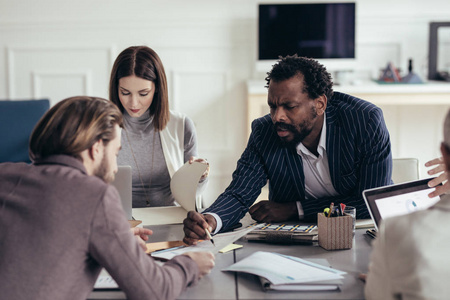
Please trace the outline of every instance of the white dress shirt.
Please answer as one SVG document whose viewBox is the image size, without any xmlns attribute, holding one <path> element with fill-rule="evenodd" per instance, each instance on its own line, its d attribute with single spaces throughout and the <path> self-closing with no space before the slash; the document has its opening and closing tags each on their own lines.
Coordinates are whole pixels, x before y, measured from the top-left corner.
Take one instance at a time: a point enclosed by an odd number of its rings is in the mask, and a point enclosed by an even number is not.
<svg viewBox="0 0 450 300">
<path fill-rule="evenodd" d="M 302 157 L 303 163 L 303 169 L 305 180 L 305 199 L 316 199 L 326 197 L 337 196 L 338 194 L 334 188 L 331 179 L 326 148 L 326 114 L 324 114 L 323 124 L 318 146 L 317 148 L 318 156 L 317 156 L 310 151 L 301 143 L 297 146 L 297 153 Z M 304 216 L 303 210 L 300 201 L 297 201 L 298 214 L 300 219 Z"/>
</svg>

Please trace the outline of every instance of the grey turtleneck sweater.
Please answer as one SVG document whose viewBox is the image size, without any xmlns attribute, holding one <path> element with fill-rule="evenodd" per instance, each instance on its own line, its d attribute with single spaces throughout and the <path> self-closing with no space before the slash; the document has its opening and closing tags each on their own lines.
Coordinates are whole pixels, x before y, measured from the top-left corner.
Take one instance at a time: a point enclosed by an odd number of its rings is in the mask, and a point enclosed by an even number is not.
<svg viewBox="0 0 450 300">
<path fill-rule="evenodd" d="M 132 200 L 134 208 L 141 207 L 147 207 L 147 199 L 150 203 L 150 207 L 165 206 L 173 206 L 175 201 L 171 193 L 170 186 L 170 177 L 163 152 L 159 132 L 155 132 L 153 125 L 153 120 L 148 111 L 138 118 L 131 117 L 125 110 L 123 114 L 124 118 L 125 128 L 122 132 L 122 148 L 118 156 L 118 165 L 130 165 L 132 168 Z M 192 120 L 187 117 L 185 119 L 184 144 L 184 162 L 188 161 L 191 156 L 197 156 L 197 139 L 194 124 Z"/>
</svg>

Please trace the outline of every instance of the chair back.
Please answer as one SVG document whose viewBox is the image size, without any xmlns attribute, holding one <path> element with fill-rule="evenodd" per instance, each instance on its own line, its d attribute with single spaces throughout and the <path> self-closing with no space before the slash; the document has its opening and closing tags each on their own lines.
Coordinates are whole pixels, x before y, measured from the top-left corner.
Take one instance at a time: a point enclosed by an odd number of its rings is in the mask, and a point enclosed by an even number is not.
<svg viewBox="0 0 450 300">
<path fill-rule="evenodd" d="M 0 162 L 31 162 L 28 153 L 29 143 L 29 139 L 32 131 L 38 121 L 49 108 L 50 106 L 49 100 L 45 99 L 41 100 L 13 101 L 10 100 L 0 101 Z"/>
<path fill-rule="evenodd" d="M 392 177 L 394 184 L 402 183 L 419 179 L 419 162 L 417 158 L 398 158 L 393 160 L 393 168 Z"/>
</svg>

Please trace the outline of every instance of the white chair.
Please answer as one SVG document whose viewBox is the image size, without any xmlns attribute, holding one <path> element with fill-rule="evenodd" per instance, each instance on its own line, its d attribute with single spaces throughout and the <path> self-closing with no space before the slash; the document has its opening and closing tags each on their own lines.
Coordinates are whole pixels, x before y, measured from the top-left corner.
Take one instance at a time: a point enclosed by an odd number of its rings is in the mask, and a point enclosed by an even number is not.
<svg viewBox="0 0 450 300">
<path fill-rule="evenodd" d="M 419 179 L 419 162 L 417 158 L 397 158 L 393 160 L 393 165 L 392 178 L 395 184 L 411 181 Z"/>
</svg>

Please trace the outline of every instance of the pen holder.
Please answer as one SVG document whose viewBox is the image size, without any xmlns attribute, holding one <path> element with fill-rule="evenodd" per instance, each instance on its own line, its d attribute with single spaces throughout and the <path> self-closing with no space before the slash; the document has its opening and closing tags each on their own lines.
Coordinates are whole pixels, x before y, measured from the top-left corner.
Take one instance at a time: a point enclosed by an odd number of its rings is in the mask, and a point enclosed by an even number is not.
<svg viewBox="0 0 450 300">
<path fill-rule="evenodd" d="M 332 217 L 328 218 L 322 213 L 318 213 L 318 235 L 319 245 L 326 250 L 330 250 L 351 249 L 353 244 L 353 220 L 352 216 L 346 215 L 348 216 Z"/>
</svg>

